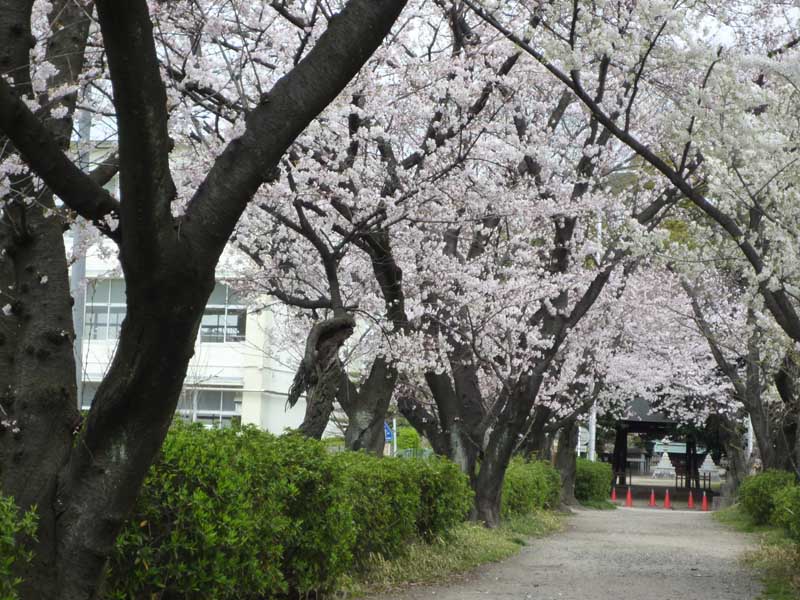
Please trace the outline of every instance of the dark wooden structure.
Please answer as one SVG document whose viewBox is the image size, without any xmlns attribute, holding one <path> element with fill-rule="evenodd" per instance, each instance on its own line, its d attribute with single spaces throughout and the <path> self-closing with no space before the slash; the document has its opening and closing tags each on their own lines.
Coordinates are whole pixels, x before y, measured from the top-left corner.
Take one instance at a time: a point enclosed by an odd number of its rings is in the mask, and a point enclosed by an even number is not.
<svg viewBox="0 0 800 600">
<path fill-rule="evenodd" d="M 650 404 L 644 398 L 635 398 L 627 405 L 625 416 L 617 422 L 614 450 L 612 457 L 612 465 L 614 476 L 614 485 L 624 486 L 628 484 L 629 477 L 628 468 L 628 449 L 627 442 L 628 434 L 634 433 L 649 437 L 663 437 L 675 433 L 679 424 L 660 413 L 651 410 Z M 698 459 L 696 441 L 693 435 L 688 435 L 686 441 L 686 456 L 685 463 L 680 466 L 681 474 L 681 482 L 688 488 L 700 489 L 699 467 L 702 461 Z M 678 467 L 676 467 L 676 477 L 678 474 Z"/>
</svg>

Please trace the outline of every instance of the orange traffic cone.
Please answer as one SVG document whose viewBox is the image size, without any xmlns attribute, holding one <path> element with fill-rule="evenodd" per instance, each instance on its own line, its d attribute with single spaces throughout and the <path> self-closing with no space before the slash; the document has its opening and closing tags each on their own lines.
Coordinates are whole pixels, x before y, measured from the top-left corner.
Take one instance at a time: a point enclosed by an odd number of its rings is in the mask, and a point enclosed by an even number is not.
<svg viewBox="0 0 800 600">
<path fill-rule="evenodd" d="M 669 490 L 667 489 L 666 491 L 664 503 L 664 508 L 667 509 L 672 509 L 670 499 Z"/>
<path fill-rule="evenodd" d="M 695 505 L 692 492 L 690 489 L 688 499 L 688 508 L 690 509 L 694 509 Z"/>
<path fill-rule="evenodd" d="M 631 489 L 632 488 L 628 487 L 627 492 L 625 503 L 626 508 L 627 507 L 632 507 L 633 505 L 633 501 L 632 496 Z"/>
<path fill-rule="evenodd" d="M 654 489 L 651 488 L 651 492 L 649 504 L 650 507 L 655 507 L 656 505 L 656 501 L 655 496 Z"/>
<path fill-rule="evenodd" d="M 709 510 L 708 506 L 708 502 L 706 494 L 705 490 L 703 493 L 701 508 L 702 512 L 706 512 Z"/>
<path fill-rule="evenodd" d="M 616 502 L 617 500 L 616 487 L 612 487 L 611 500 L 612 502 Z"/>
</svg>

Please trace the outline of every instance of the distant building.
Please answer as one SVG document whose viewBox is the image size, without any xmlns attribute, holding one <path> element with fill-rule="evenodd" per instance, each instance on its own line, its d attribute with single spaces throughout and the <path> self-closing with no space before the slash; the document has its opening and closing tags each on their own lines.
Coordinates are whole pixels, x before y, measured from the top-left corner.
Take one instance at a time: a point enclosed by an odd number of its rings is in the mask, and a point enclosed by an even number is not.
<svg viewBox="0 0 800 600">
<path fill-rule="evenodd" d="M 286 408 L 287 393 L 293 377 L 294 360 L 289 353 L 273 347 L 268 334 L 274 325 L 274 314 L 267 310 L 252 310 L 226 282 L 225 274 L 218 272 L 218 280 L 207 305 L 176 413 L 186 420 L 224 427 L 230 426 L 236 420 L 276 433 L 299 426 L 306 408 L 302 398 L 294 408 Z M 115 260 L 105 258 L 97 252 L 91 252 L 86 260 L 86 297 L 82 343 L 82 384 L 79 391 L 79 400 L 83 409 L 88 409 L 113 357 L 126 311 L 125 284 Z"/>
</svg>

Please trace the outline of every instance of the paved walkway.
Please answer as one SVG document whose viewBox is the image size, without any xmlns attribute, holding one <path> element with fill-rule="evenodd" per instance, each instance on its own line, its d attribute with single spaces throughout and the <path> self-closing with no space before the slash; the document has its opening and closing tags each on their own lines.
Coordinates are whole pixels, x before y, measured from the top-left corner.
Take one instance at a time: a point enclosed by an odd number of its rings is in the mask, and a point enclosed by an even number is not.
<svg viewBox="0 0 800 600">
<path fill-rule="evenodd" d="M 569 518 L 564 532 L 545 539 L 535 540 L 518 555 L 504 562 L 485 566 L 468 576 L 448 586 L 419 587 L 403 592 L 375 596 L 370 600 L 471 600 L 488 598 L 529 600 L 756 600 L 761 589 L 756 577 L 742 566 L 738 558 L 755 543 L 755 539 L 735 532 L 717 523 L 709 513 L 639 509 L 634 508 L 611 511 L 581 511 Z"/>
</svg>

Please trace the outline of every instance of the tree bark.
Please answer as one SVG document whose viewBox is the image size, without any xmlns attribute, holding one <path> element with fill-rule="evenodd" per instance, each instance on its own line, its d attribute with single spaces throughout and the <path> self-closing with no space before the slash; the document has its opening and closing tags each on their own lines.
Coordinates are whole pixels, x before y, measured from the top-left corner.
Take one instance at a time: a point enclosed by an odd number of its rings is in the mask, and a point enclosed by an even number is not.
<svg viewBox="0 0 800 600">
<path fill-rule="evenodd" d="M 745 456 L 745 450 L 742 446 L 743 431 L 739 419 L 730 417 L 726 415 L 720 415 L 719 422 L 720 440 L 724 448 L 728 461 L 728 469 L 725 483 L 722 489 L 722 502 L 727 506 L 734 502 L 741 483 L 747 475 L 747 462 Z"/>
<path fill-rule="evenodd" d="M 552 414 L 552 410 L 547 407 L 539 404 L 534 410 L 531 425 L 521 448 L 522 452 L 527 459 L 548 460 L 552 459 L 551 444 L 552 441 L 546 428 L 549 420 Z"/>
<path fill-rule="evenodd" d="M 299 429 L 302 434 L 315 439 L 321 439 L 327 427 L 344 370 L 338 354 L 342 346 L 352 334 L 355 327 L 355 321 L 351 315 L 345 314 L 340 316 L 315 323 L 308 334 L 303 358 L 296 373 L 288 395 L 288 404 L 294 406 L 302 394 L 306 393 L 306 407 L 304 419 Z"/>
<path fill-rule="evenodd" d="M 475 519 L 484 523 L 487 527 L 494 528 L 500 523 L 502 489 L 505 472 L 517 443 L 518 436 L 523 430 L 542 382 L 541 371 L 545 371 L 548 365 L 538 364 L 539 372 L 534 371 L 534 375 L 523 375 L 513 389 L 506 392 L 510 397 L 503 399 L 503 409 L 498 416 L 496 423 L 489 436 L 475 484 L 476 502 Z"/>
<path fill-rule="evenodd" d="M 169 282 L 162 279 L 156 283 L 170 290 L 170 305 L 149 302 L 146 286 L 128 285 L 128 313 L 122 327 L 118 348 L 107 375 L 99 387 L 88 418 L 85 433 L 73 451 L 68 464 L 60 476 L 56 501 L 59 537 L 57 550 L 60 594 L 62 598 L 92 598 L 97 595 L 99 579 L 120 528 L 132 508 L 145 475 L 163 441 L 172 420 L 198 330 L 205 302 L 214 285 L 213 272 L 208 273 L 202 293 L 196 293 L 198 282 L 181 280 L 180 273 L 174 272 Z"/>
<path fill-rule="evenodd" d="M 618 485 L 623 486 L 627 485 L 626 477 L 627 465 L 627 429 L 619 424 L 616 429 L 616 433 L 614 446 L 612 467 L 614 476 L 613 485 Z"/>
<path fill-rule="evenodd" d="M 21 511 L 37 506 L 38 530 L 33 546 L 34 560 L 28 565 L 15 565 L 22 580 L 21 598 L 54 598 L 58 592 L 59 566 L 55 549 L 58 537 L 58 521 L 54 507 L 59 472 L 72 452 L 73 431 L 81 421 L 77 410 L 71 305 L 62 224 L 56 213 L 52 195 L 46 190 L 34 190 L 25 177 L 12 180 L 13 189 L 23 198 L 38 194 L 37 202 L 27 206 L 20 200 L 2 198 L 3 212 L 0 228 L 0 305 L 9 305 L 13 313 L 0 319 L 0 419 L 11 426 L 0 425 L 0 491 L 13 497 Z M 58 70 L 49 81 L 53 86 L 73 83 L 82 68 L 90 20 L 83 6 L 76 2 L 56 0 L 48 16 L 53 33 L 45 56 Z M 0 5 L 0 74 L 9 76 L 17 96 L 32 96 L 28 56 L 33 39 L 30 28 L 31 0 L 13 0 Z M 43 125 L 55 141 L 55 152 L 62 153 L 69 145 L 76 94 L 70 94 L 53 103 L 41 96 Z M 14 149 L 4 136 L 0 141 L 0 160 L 5 159 Z M 67 113 L 60 119 L 51 118 L 53 108 L 64 107 Z"/>
<path fill-rule="evenodd" d="M 578 440 L 579 425 L 576 419 L 570 419 L 562 428 L 559 433 L 559 437 L 558 450 L 556 456 L 556 465 L 561 477 L 561 504 L 568 506 L 573 506 L 578 504 L 575 497 L 576 463 L 577 455 L 576 448 Z"/>
<path fill-rule="evenodd" d="M 348 417 L 348 424 L 345 434 L 345 445 L 350 450 L 363 450 L 382 457 L 385 445 L 384 423 L 397 379 L 397 371 L 380 355 L 374 361 L 369 375 L 359 389 L 352 382 L 346 373 L 342 373 L 342 380 L 337 398 Z"/>
</svg>

